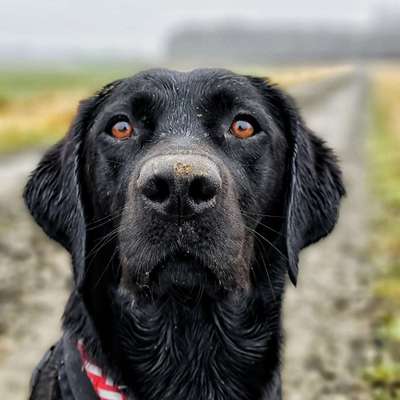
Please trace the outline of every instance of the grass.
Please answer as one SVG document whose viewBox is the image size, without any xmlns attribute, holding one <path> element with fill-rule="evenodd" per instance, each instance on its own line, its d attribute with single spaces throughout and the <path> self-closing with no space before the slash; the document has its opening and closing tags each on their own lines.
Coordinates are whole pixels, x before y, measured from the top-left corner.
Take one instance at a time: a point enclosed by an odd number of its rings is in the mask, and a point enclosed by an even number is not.
<svg viewBox="0 0 400 400">
<path fill-rule="evenodd" d="M 79 100 L 90 95 L 105 84 L 118 78 L 134 74 L 140 67 L 136 66 L 107 68 L 103 66 L 96 68 L 88 67 L 75 70 L 13 70 L 0 70 L 0 154 L 10 153 L 29 148 L 48 145 L 53 143 L 65 133 L 75 113 Z M 286 87 L 298 83 L 322 79 L 336 73 L 343 72 L 348 67 L 298 67 L 300 68 L 250 69 L 238 72 L 250 73 L 261 76 L 266 75 L 270 76 L 272 80 Z"/>
<path fill-rule="evenodd" d="M 54 71 L 36 70 L 26 71 L 20 70 L 14 71 L 6 70 L 0 71 L 0 154 L 9 153 L 29 148 L 47 145 L 53 143 L 65 133 L 75 113 L 79 100 L 90 95 L 103 85 L 115 79 L 135 73 L 138 68 L 107 68 L 101 67 L 97 69 L 85 68 L 77 70 L 58 70 Z"/>
<path fill-rule="evenodd" d="M 374 294 L 377 302 L 377 311 L 374 318 L 376 337 L 379 348 L 375 363 L 366 370 L 365 377 L 371 386 L 375 400 L 400 400 L 400 69 L 386 69 L 377 71 L 373 80 L 371 107 L 372 115 L 372 129 L 369 139 L 370 179 L 373 191 L 380 207 L 372 229 L 371 258 L 380 270 L 380 277 L 377 281 Z"/>
</svg>

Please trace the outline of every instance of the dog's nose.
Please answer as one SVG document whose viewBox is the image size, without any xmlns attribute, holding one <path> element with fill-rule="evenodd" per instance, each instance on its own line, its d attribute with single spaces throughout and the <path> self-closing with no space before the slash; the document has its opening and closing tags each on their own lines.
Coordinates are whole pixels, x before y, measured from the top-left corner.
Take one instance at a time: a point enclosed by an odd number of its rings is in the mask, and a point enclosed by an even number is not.
<svg viewBox="0 0 400 400">
<path fill-rule="evenodd" d="M 217 201 L 218 193 L 221 191 L 222 181 L 217 165 L 207 157 L 199 155 L 178 155 L 163 155 L 152 158 L 145 162 L 141 169 L 137 183 L 146 204 L 159 213 L 175 217 L 188 217 L 198 215 L 210 208 L 214 207 Z"/>
</svg>

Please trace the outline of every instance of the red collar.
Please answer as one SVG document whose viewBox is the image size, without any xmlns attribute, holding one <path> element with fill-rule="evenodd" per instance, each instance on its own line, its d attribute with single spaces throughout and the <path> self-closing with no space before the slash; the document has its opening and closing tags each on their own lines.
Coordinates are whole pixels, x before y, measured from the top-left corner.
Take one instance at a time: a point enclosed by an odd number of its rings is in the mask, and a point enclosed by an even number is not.
<svg viewBox="0 0 400 400">
<path fill-rule="evenodd" d="M 82 364 L 87 375 L 96 393 L 101 400 L 127 400 L 127 397 L 125 393 L 123 393 L 123 387 L 114 384 L 113 380 L 109 377 L 103 374 L 102 370 L 97 365 L 90 361 L 86 352 L 82 341 L 81 340 L 77 342 L 77 347 L 81 356 Z"/>
</svg>

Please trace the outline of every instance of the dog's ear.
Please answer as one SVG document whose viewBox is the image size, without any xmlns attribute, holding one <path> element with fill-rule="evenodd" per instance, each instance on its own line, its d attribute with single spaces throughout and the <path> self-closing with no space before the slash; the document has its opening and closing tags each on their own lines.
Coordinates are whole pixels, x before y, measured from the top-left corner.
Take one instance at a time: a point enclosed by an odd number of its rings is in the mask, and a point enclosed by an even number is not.
<svg viewBox="0 0 400 400">
<path fill-rule="evenodd" d="M 306 128 L 299 118 L 296 110 L 297 116 L 292 116 L 294 125 L 291 154 L 289 179 L 290 185 L 288 195 L 286 229 L 286 250 L 289 266 L 289 275 L 294 285 L 297 281 L 299 252 L 305 247 L 316 242 L 330 233 L 334 227 L 338 219 L 340 200 L 345 193 L 341 174 L 335 154 L 325 143 Z"/>
<path fill-rule="evenodd" d="M 85 236 L 86 230 L 84 213 L 81 201 L 79 178 L 80 171 L 79 164 L 82 132 L 85 128 L 85 121 L 90 108 L 88 102 L 82 102 L 78 114 L 66 136 L 59 142 L 47 151 L 27 182 L 24 193 L 24 197 L 26 205 L 35 220 L 48 236 L 62 245 L 71 254 L 74 268 L 74 277 L 76 283 L 80 282 L 84 271 L 85 245 Z"/>
<path fill-rule="evenodd" d="M 92 97 L 81 102 L 76 116 L 67 135 L 44 155 L 38 166 L 31 175 L 25 188 L 24 195 L 25 202 L 34 219 L 49 237 L 58 242 L 71 254 L 74 271 L 74 277 L 77 288 L 82 288 L 85 271 L 85 257 L 86 235 L 85 210 L 82 203 L 81 190 L 81 170 L 82 146 L 83 137 L 90 128 L 96 111 L 111 94 L 113 90 L 122 81 L 116 81 L 107 85 Z"/>
<path fill-rule="evenodd" d="M 85 134 L 90 128 L 95 111 L 111 93 L 113 89 L 121 81 L 116 81 L 106 86 L 94 96 L 81 102 L 77 114 L 66 136 L 58 143 L 45 153 L 37 168 L 32 173 L 25 187 L 24 198 L 27 207 L 35 220 L 48 236 L 59 243 L 71 254 L 74 270 L 74 278 L 78 289 L 83 284 L 85 257 L 86 233 L 85 213 L 81 197 L 80 163 L 82 155 L 82 141 Z"/>
<path fill-rule="evenodd" d="M 324 142 L 313 134 L 305 125 L 293 99 L 277 87 L 259 79 L 253 79 L 253 83 L 261 90 L 267 102 L 267 106 L 274 115 L 281 129 L 285 132 L 289 145 L 289 152 L 287 178 L 286 219 L 284 229 L 285 235 L 284 251 L 287 257 L 289 275 L 292 282 L 296 285 L 298 273 L 298 262 L 300 250 L 324 237 L 330 233 L 337 221 L 341 196 L 345 194 L 341 173 L 335 154 Z"/>
</svg>

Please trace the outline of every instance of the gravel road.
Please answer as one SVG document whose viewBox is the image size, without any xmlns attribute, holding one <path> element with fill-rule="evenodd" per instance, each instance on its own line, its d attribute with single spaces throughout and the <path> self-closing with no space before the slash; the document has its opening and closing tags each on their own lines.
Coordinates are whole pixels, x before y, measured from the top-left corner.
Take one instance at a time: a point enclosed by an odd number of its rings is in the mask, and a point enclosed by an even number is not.
<svg viewBox="0 0 400 400">
<path fill-rule="evenodd" d="M 370 399 L 358 375 L 371 354 L 370 331 L 368 316 L 370 296 L 369 286 L 373 272 L 364 256 L 367 243 L 367 213 L 369 205 L 365 186 L 363 158 L 365 115 L 366 80 L 358 73 L 346 84 L 321 95 L 318 101 L 304 102 L 304 113 L 309 126 L 326 139 L 337 151 L 341 159 L 348 191 L 337 230 L 328 239 L 304 252 L 301 259 L 300 276 L 297 288 L 289 287 L 285 302 L 284 325 L 286 336 L 284 363 L 284 391 L 286 400 L 343 399 L 361 400 Z M 0 394 L 6 394 L 9 400 L 25 400 L 31 370 L 46 349 L 59 335 L 60 319 L 70 283 L 69 258 L 60 247 L 49 241 L 29 219 L 21 201 L 21 192 L 28 173 L 40 158 L 39 154 L 31 153 L 0 160 Z"/>
<path fill-rule="evenodd" d="M 368 242 L 368 211 L 370 207 L 365 179 L 364 151 L 367 121 L 366 99 L 367 95 L 367 80 L 362 74 L 356 74 L 348 84 L 330 95 L 304 109 L 305 118 L 309 126 L 329 143 L 336 151 L 340 158 L 348 193 L 341 210 L 340 220 L 332 235 L 302 253 L 299 279 L 297 288 L 289 287 L 286 296 L 284 314 L 284 327 L 286 331 L 284 366 L 285 400 L 340 400 L 344 399 L 361 400 L 370 398 L 360 378 L 362 370 L 373 351 L 368 317 L 371 303 L 370 286 L 374 272 L 365 255 Z"/>
</svg>

